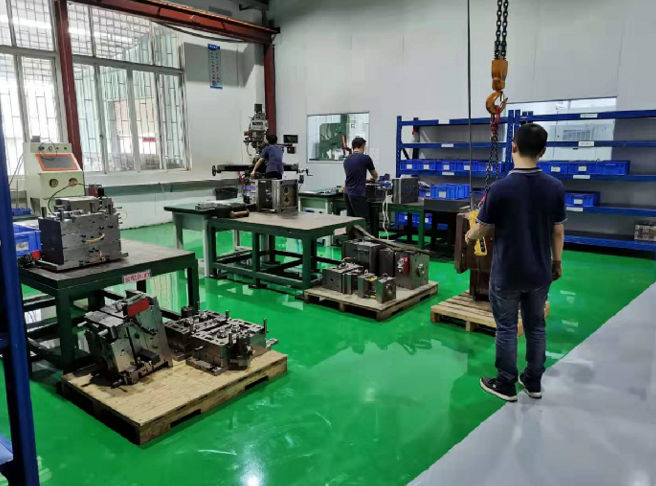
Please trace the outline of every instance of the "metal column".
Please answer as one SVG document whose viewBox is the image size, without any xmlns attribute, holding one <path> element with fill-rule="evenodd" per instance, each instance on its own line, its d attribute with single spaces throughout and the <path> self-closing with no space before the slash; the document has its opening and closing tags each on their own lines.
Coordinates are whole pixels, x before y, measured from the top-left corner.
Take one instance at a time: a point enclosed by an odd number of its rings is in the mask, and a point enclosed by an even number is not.
<svg viewBox="0 0 656 486">
<path fill-rule="evenodd" d="M 79 125 L 77 100 L 76 95 L 71 40 L 69 30 L 69 21 L 67 0 L 54 0 L 54 7 L 55 30 L 60 61 L 64 103 L 65 118 L 67 127 L 68 139 L 72 147 L 72 150 L 80 166 L 83 167 L 83 158 Z"/>
<path fill-rule="evenodd" d="M 4 353 L 3 365 L 5 373 L 7 401 L 12 443 L 4 439 L 0 440 L 0 449 L 13 455 L 12 459 L 0 466 L 0 472 L 8 478 L 10 485 L 33 486 L 39 485 L 39 479 L 35 441 L 32 406 L 29 385 L 29 375 L 24 317 L 15 248 L 12 219 L 10 189 L 8 183 L 8 176 L 4 137 L 0 118 L 0 268 L 2 275 L 0 298 L 0 348 Z"/>
</svg>

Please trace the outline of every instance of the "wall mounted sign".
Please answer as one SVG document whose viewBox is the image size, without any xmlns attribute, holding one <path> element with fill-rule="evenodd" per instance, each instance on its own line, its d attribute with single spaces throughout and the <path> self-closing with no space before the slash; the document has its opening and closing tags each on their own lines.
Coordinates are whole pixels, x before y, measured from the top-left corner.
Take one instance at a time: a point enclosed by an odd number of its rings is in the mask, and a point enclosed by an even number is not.
<svg viewBox="0 0 656 486">
<path fill-rule="evenodd" d="M 209 65 L 209 69 L 210 87 L 214 89 L 223 89 L 222 82 L 221 59 L 221 49 L 219 45 L 209 44 L 208 45 Z"/>
</svg>

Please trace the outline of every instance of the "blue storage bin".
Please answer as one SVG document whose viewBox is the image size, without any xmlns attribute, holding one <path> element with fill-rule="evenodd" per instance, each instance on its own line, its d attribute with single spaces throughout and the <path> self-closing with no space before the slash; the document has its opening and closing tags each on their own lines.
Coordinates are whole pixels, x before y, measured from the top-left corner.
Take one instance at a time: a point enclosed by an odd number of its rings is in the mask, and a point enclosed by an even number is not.
<svg viewBox="0 0 656 486">
<path fill-rule="evenodd" d="M 468 184 L 439 184 L 431 188 L 431 198 L 434 199 L 450 200 L 457 199 L 461 199 L 469 197 L 469 193 L 470 189 Z"/>
<path fill-rule="evenodd" d="M 569 168 L 569 162 L 565 161 L 544 161 L 537 164 L 543 171 L 547 173 L 562 174 L 568 174 Z"/>
<path fill-rule="evenodd" d="M 404 228 L 407 224 L 407 213 L 395 213 L 395 227 L 400 228 Z"/>
<path fill-rule="evenodd" d="M 599 205 L 600 193 L 598 192 L 582 192 L 574 193 L 566 192 L 566 206 L 583 207 L 593 207 Z"/>
<path fill-rule="evenodd" d="M 415 161 L 415 169 L 416 171 L 425 172 L 438 170 L 436 168 L 436 161 L 434 160 L 424 159 L 426 160 L 421 160 Z"/>
<path fill-rule="evenodd" d="M 629 173 L 630 165 L 630 161 L 606 161 L 602 162 L 597 162 L 597 173 L 604 175 L 626 175 Z"/>
<path fill-rule="evenodd" d="M 487 168 L 488 161 L 486 160 L 473 160 L 472 163 L 473 163 L 472 170 L 474 172 L 486 172 Z"/>
<path fill-rule="evenodd" d="M 597 162 L 591 161 L 573 161 L 568 164 L 568 174 L 582 175 L 597 174 Z"/>
<path fill-rule="evenodd" d="M 464 162 L 456 160 L 445 159 L 440 161 L 441 163 L 441 171 L 445 171 L 450 172 L 460 171 L 464 170 Z"/>
<path fill-rule="evenodd" d="M 19 216 L 30 215 L 32 211 L 28 208 L 12 208 L 12 215 L 15 216 Z"/>
<path fill-rule="evenodd" d="M 430 192 L 430 188 L 420 187 L 419 188 L 419 197 L 422 198 L 430 198 L 431 196 Z"/>
<path fill-rule="evenodd" d="M 483 172 L 483 173 L 487 171 L 488 161 L 486 160 L 472 160 L 473 165 L 472 170 L 474 172 Z M 508 169 L 508 165 L 504 162 L 499 162 L 499 173 L 505 173 Z M 493 175 L 496 173 L 496 167 L 493 165 L 491 169 Z M 465 165 L 469 165 L 468 161 L 465 163 L 463 163 L 463 170 L 468 170 L 470 169 L 465 169 Z"/>
<path fill-rule="evenodd" d="M 405 160 L 401 162 L 401 171 L 405 172 L 406 171 L 415 171 L 417 166 L 416 163 L 418 162 L 415 160 Z"/>
<path fill-rule="evenodd" d="M 16 246 L 16 255 L 18 257 L 37 251 L 41 251 L 40 231 L 34 228 L 17 224 L 14 224 L 13 227 Z"/>
</svg>

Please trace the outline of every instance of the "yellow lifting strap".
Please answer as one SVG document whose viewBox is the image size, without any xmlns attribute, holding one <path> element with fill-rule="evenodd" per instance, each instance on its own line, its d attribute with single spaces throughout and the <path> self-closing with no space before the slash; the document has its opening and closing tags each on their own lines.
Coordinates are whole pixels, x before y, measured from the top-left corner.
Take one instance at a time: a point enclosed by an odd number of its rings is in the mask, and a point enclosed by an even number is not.
<svg viewBox="0 0 656 486">
<path fill-rule="evenodd" d="M 476 241 L 474 250 L 475 252 L 475 256 L 479 257 L 486 256 L 488 252 L 487 251 L 487 244 L 484 237 Z M 469 214 L 469 218 L 470 228 L 474 228 L 479 211 L 477 210 L 472 210 Z"/>
</svg>

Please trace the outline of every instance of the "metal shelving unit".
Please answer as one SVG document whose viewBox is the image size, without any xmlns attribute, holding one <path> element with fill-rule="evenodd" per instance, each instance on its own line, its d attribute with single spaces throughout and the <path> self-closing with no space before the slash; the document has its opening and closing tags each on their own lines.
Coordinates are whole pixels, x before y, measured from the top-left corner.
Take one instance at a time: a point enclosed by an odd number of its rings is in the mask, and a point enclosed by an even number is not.
<svg viewBox="0 0 656 486">
<path fill-rule="evenodd" d="M 30 391 L 25 328 L 12 222 L 11 201 L 4 140 L 0 116 L 0 267 L 2 274 L 0 285 L 0 352 L 2 352 L 11 442 L 0 435 L 0 473 L 8 479 L 10 485 L 35 486 L 39 484 L 39 479 Z"/>
<path fill-rule="evenodd" d="M 402 143 L 402 127 L 426 127 L 461 126 L 469 124 L 468 119 L 403 120 L 399 115 L 397 122 L 396 175 L 436 176 L 450 178 L 469 178 L 469 171 L 446 171 L 412 170 L 404 169 L 402 156 L 406 149 L 469 149 L 469 143 L 460 141 L 435 143 L 425 142 Z M 514 132 L 523 122 L 584 121 L 656 118 L 656 110 L 615 111 L 594 113 L 538 115 L 518 110 L 509 110 L 507 117 L 502 118 L 501 123 L 506 125 L 506 141 L 502 146 L 505 151 L 503 159 L 508 164 L 512 164 L 511 145 Z M 574 244 L 656 252 L 656 243 L 636 241 L 629 235 L 612 236 L 605 234 L 588 233 L 584 235 L 573 233 L 566 235 L 566 242 Z M 618 148 L 656 148 L 656 140 L 623 140 L 601 141 L 558 141 L 548 142 L 547 147 L 572 148 L 582 149 L 599 147 Z M 564 174 L 552 173 L 551 175 L 562 180 L 571 180 L 613 182 L 638 182 L 643 183 L 656 182 L 656 174 L 601 175 L 597 174 Z M 567 211 L 594 214 L 610 214 L 631 217 L 656 217 L 656 208 L 609 205 L 603 205 L 591 208 L 569 207 Z M 472 125 L 489 125 L 489 118 L 473 118 Z M 472 144 L 472 149 L 489 148 L 491 144 L 478 142 Z M 485 178 L 485 172 L 475 172 L 471 174 L 473 178 Z M 505 177 L 506 173 L 500 173 L 498 177 Z M 459 163 L 465 160 L 454 160 Z"/>
</svg>

